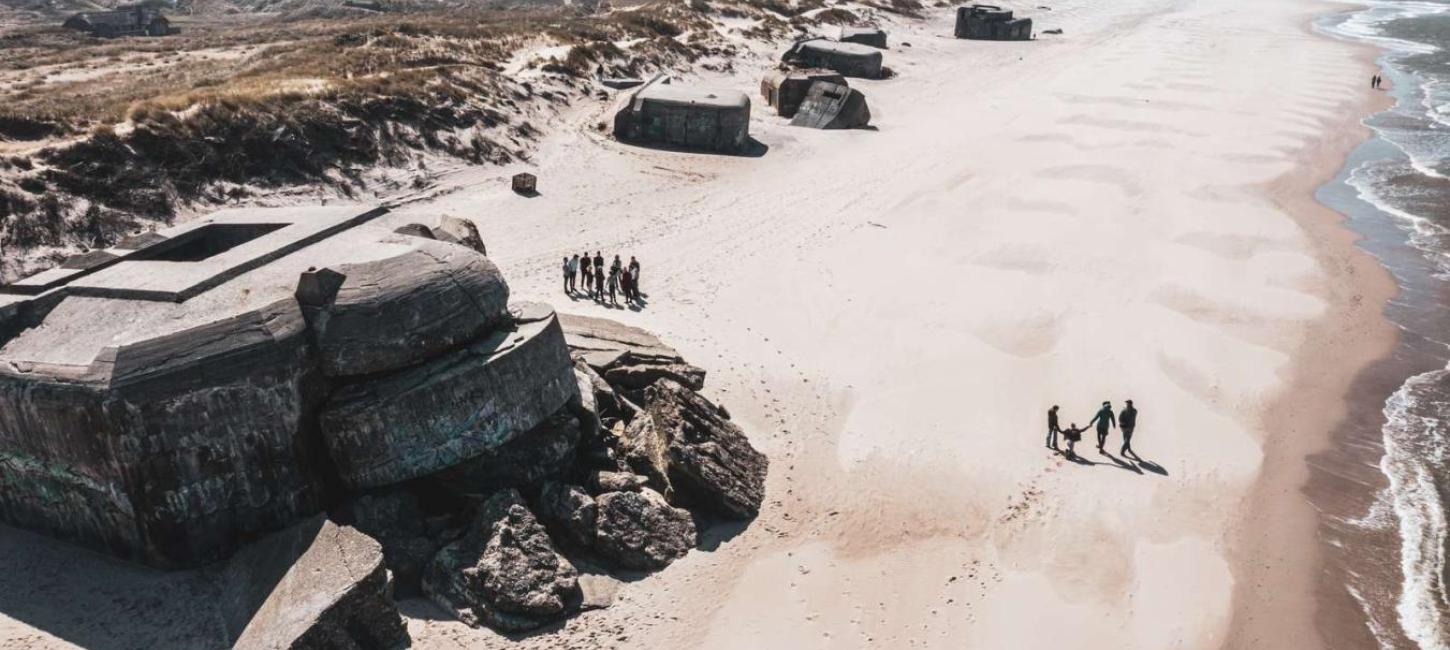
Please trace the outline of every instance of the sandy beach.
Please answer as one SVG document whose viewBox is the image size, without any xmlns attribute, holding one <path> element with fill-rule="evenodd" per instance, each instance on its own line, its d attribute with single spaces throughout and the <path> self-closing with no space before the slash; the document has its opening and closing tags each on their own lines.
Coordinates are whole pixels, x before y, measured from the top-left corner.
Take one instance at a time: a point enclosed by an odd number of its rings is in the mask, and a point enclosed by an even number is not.
<svg viewBox="0 0 1450 650">
<path fill-rule="evenodd" d="M 450 213 L 476 221 L 516 300 L 548 301 L 562 312 L 609 317 L 653 331 L 711 374 L 706 388 L 771 460 L 766 503 L 757 521 L 707 532 L 699 548 L 663 571 L 624 585 L 615 604 L 518 639 L 464 626 L 420 598 L 402 602 L 415 648 L 1373 648 L 1373 641 L 1321 550 L 1321 517 L 1305 494 L 1312 456 L 1333 467 L 1332 435 L 1352 414 L 1379 411 L 1385 378 L 1362 374 L 1394 349 L 1396 330 L 1380 313 L 1396 289 L 1391 277 L 1313 195 L 1368 133 L 1358 122 L 1388 101 L 1369 89 L 1373 50 L 1313 33 L 1311 19 L 1337 6 L 1316 0 L 1062 0 L 1051 5 L 1003 3 L 1062 33 L 1026 43 L 954 40 L 949 7 L 889 25 L 891 79 L 851 81 L 871 103 L 872 129 L 828 132 L 790 127 L 758 99 L 759 79 L 777 51 L 759 46 L 730 71 L 676 81 L 746 91 L 755 99 L 751 128 L 760 156 L 703 155 L 623 145 L 601 131 L 609 101 L 585 101 L 533 127 L 547 133 L 529 164 L 441 168 L 437 183 L 382 219 L 389 228 Z M 186 647 L 213 625 L 174 597 L 203 591 L 189 580 L 61 550 L 50 540 L 5 529 L 0 550 L 0 648 L 88 647 L 142 637 Z M 640 259 L 644 308 L 613 308 L 562 292 L 560 258 L 587 251 Z M 1104 399 L 1120 410 L 1128 398 L 1141 410 L 1133 458 L 1120 454 L 1116 429 L 1101 454 L 1086 433 L 1077 462 L 1045 448 L 1046 410 L 1060 404 L 1063 424 L 1086 425 Z M 510 193 L 506 178 L 519 170 L 539 175 L 539 197 Z"/>
<path fill-rule="evenodd" d="M 1313 647 L 1322 629 L 1315 613 L 1336 595 L 1319 583 L 1315 513 L 1303 496 L 1307 454 L 1323 450 L 1358 370 L 1389 351 L 1394 330 L 1378 315 L 1394 284 L 1311 195 L 1365 134 L 1356 121 L 1376 107 L 1368 52 L 1310 32 L 1311 17 L 1334 7 L 1304 0 L 1255 3 L 1129 1 L 1110 3 L 1067 2 L 1024 12 L 1067 33 L 1026 44 L 951 40 L 948 11 L 923 24 L 896 24 L 887 61 L 897 79 L 860 82 L 875 115 L 873 131 L 821 132 L 790 128 L 757 103 L 751 134 L 769 149 L 761 157 L 721 157 L 632 148 L 606 140 L 593 129 L 603 109 L 582 109 L 546 140 L 533 164 L 543 196 L 529 200 L 506 193 L 500 170 L 464 170 L 444 180 L 452 190 L 390 216 L 397 224 L 439 210 L 476 218 L 516 295 L 651 328 L 711 368 L 714 391 L 773 461 L 767 509 L 753 526 L 625 590 L 621 603 L 522 644 L 663 647 L 1057 647 L 1070 638 L 1074 647 Z M 585 249 L 640 258 L 648 304 L 642 311 L 610 309 L 562 295 L 559 258 Z M 1121 458 L 1115 431 L 1105 456 L 1081 444 L 1087 465 L 1044 450 L 1045 409 L 1060 403 L 1066 422 L 1086 423 L 1099 402 L 1133 399 L 1143 414 L 1134 445 L 1146 463 Z M 424 648 L 477 644 L 481 634 L 451 622 L 418 618 L 410 631 Z M 698 83 L 753 90 L 764 62 Z"/>
</svg>

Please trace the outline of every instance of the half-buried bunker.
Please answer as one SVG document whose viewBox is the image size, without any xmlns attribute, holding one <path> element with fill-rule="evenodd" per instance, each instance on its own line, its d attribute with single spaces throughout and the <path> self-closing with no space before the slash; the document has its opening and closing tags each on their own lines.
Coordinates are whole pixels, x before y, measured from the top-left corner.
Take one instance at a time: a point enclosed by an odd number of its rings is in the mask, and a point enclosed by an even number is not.
<svg viewBox="0 0 1450 650">
<path fill-rule="evenodd" d="M 659 76 L 621 99 L 614 116 L 614 135 L 619 141 L 657 144 L 724 153 L 739 153 L 745 150 L 749 141 L 750 100 L 744 93 L 732 90 L 716 90 L 674 85 Z"/>
<path fill-rule="evenodd" d="M 955 37 L 960 38 L 978 40 L 1030 40 L 1032 36 L 1032 20 L 1025 18 L 1015 18 L 1011 10 L 992 5 L 976 4 L 958 8 L 955 27 Z"/>
</svg>

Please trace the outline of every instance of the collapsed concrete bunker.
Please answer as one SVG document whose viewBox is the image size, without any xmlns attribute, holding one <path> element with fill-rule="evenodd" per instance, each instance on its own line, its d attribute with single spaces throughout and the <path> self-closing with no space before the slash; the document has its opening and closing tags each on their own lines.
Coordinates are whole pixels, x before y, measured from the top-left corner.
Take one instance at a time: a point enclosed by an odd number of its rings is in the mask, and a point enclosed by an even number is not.
<svg viewBox="0 0 1450 650">
<path fill-rule="evenodd" d="M 792 118 L 791 125 L 803 127 L 823 129 L 844 129 L 861 128 L 868 125 L 871 116 L 863 94 L 859 91 L 842 84 L 823 82 L 816 82 L 811 86 L 796 115 Z"/>
<path fill-rule="evenodd" d="M 615 109 L 613 130 L 616 139 L 625 142 L 650 143 L 724 153 L 739 153 L 745 150 L 749 142 L 750 99 L 744 93 L 732 90 L 716 90 L 672 85 L 660 74 L 653 79 L 621 98 Z"/>
<path fill-rule="evenodd" d="M 955 26 L 955 37 L 976 40 L 1030 40 L 1032 36 L 1032 20 L 1027 18 L 1014 18 L 1011 10 L 992 5 L 976 4 L 958 8 Z"/>
<path fill-rule="evenodd" d="M 783 62 L 792 66 L 806 68 L 823 68 L 836 71 L 846 76 L 873 79 L 880 79 L 883 75 L 883 57 L 880 51 L 872 47 L 855 43 L 844 43 L 826 40 L 822 38 L 800 40 L 793 44 L 782 57 Z"/>
<path fill-rule="evenodd" d="M 761 82 L 761 92 L 768 104 L 775 107 L 779 115 L 790 118 L 793 126 L 828 129 L 862 128 L 868 125 L 871 115 L 864 96 L 860 91 L 850 88 L 845 78 L 837 72 L 819 69 L 801 70 L 778 70 L 767 73 Z"/>
<path fill-rule="evenodd" d="M 553 311 L 543 305 L 510 306 L 508 288 L 469 224 L 446 223 L 421 238 L 366 225 L 387 210 L 350 207 L 229 210 L 73 258 L 60 267 L 0 288 L 0 521 L 158 567 L 195 566 L 225 557 L 240 543 L 320 512 L 337 493 L 393 484 L 447 468 L 498 447 L 536 426 L 579 395 L 568 349 Z"/>
<path fill-rule="evenodd" d="M 778 115 L 789 118 L 795 115 L 811 86 L 818 81 L 846 85 L 846 79 L 839 73 L 824 69 L 802 69 L 800 70 L 772 70 L 763 77 L 761 84 L 761 94 L 769 106 L 776 108 Z"/>
</svg>

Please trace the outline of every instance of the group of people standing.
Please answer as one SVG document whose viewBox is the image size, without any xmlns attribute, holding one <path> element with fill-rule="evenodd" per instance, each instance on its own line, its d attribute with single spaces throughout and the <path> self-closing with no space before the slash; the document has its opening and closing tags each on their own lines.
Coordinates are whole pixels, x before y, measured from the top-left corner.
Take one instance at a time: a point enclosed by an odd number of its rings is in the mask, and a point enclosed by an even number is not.
<svg viewBox="0 0 1450 650">
<path fill-rule="evenodd" d="M 1373 76 L 1372 75 L 1371 86 L 1372 89 L 1381 89 L 1383 78 L 1377 74 Z"/>
<path fill-rule="evenodd" d="M 611 264 L 606 268 L 605 259 L 598 250 L 592 258 L 587 252 L 563 259 L 564 288 L 567 295 L 581 292 L 600 302 L 608 301 L 611 305 L 618 306 L 617 294 L 623 293 L 627 304 L 642 303 L 639 287 L 640 264 L 632 255 L 628 265 L 624 265 L 619 255 L 615 255 Z M 582 280 L 582 291 L 577 287 Z"/>
<path fill-rule="evenodd" d="M 1097 448 L 1101 453 L 1104 449 L 1110 428 L 1115 426 L 1121 431 L 1123 442 L 1120 453 L 1125 456 L 1137 457 L 1131 446 L 1132 435 L 1135 429 L 1138 412 L 1131 400 L 1126 400 L 1126 407 L 1115 416 L 1111 403 L 1106 400 L 1086 427 L 1079 428 L 1074 421 L 1067 429 L 1060 428 L 1058 412 L 1060 407 L 1054 404 L 1048 412 L 1047 448 L 1058 450 L 1058 437 L 1060 433 L 1067 442 L 1067 448 L 1063 453 L 1070 459 L 1077 458 L 1074 448 L 1075 443 L 1081 440 L 1081 433 L 1089 428 L 1096 427 L 1097 439 Z"/>
</svg>

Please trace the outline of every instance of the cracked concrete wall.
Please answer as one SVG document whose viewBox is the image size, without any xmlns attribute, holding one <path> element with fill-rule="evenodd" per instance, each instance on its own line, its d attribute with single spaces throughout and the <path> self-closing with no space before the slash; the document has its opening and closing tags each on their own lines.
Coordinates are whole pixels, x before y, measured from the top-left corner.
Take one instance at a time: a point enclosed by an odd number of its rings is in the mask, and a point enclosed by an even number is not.
<svg viewBox="0 0 1450 650">
<path fill-rule="evenodd" d="M 578 394 L 572 364 L 557 317 L 551 312 L 544 319 L 518 324 L 518 330 L 495 332 L 486 339 L 431 362 L 393 374 L 348 385 L 335 394 L 321 418 L 323 435 L 340 478 L 351 489 L 390 484 L 431 474 L 474 458 L 533 428 Z"/>
<path fill-rule="evenodd" d="M 303 442 L 309 408 L 322 392 L 309 359 L 299 311 L 280 306 L 270 319 L 233 319 L 211 326 L 203 338 L 227 347 L 200 351 L 163 339 L 118 349 L 114 365 L 130 369 L 101 385 L 37 380 L 13 373 L 0 374 L 0 513 L 8 523 L 158 566 L 190 566 L 221 558 L 248 532 L 278 528 L 321 507 L 318 486 Z"/>
<path fill-rule="evenodd" d="M 507 321 L 508 288 L 496 266 L 490 260 L 462 246 L 412 237 L 408 253 L 364 263 L 342 265 L 334 270 L 346 277 L 331 304 L 308 310 L 325 373 L 335 377 L 364 375 L 393 370 L 425 360 L 474 339 Z"/>
</svg>

